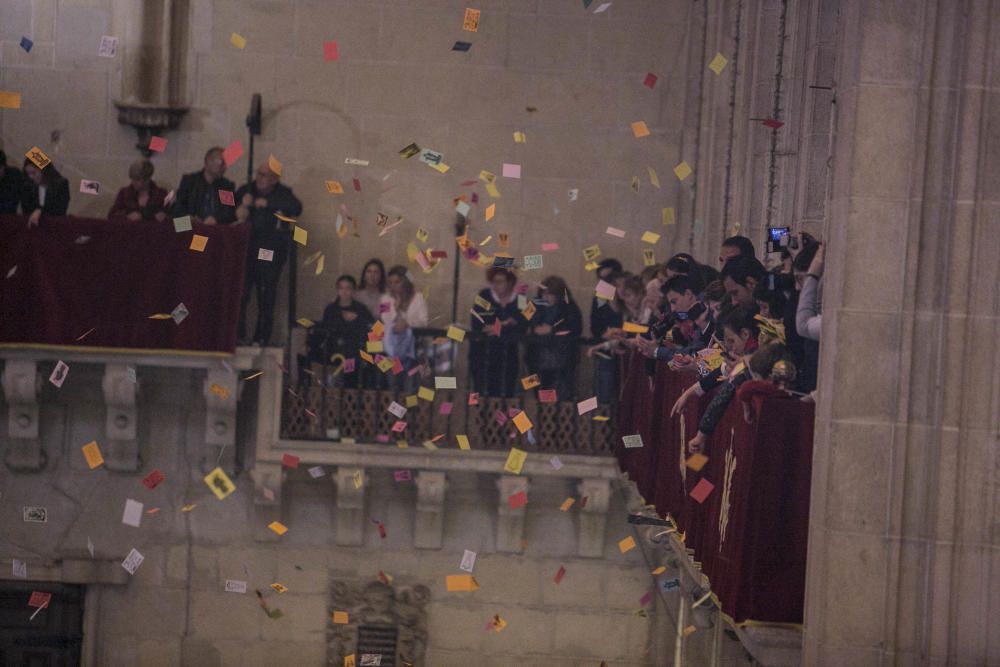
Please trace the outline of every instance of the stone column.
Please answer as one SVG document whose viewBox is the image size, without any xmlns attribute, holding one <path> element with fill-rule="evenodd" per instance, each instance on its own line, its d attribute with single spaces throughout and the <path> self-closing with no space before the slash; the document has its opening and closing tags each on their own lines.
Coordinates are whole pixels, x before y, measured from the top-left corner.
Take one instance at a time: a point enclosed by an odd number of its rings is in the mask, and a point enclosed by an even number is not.
<svg viewBox="0 0 1000 667">
<path fill-rule="evenodd" d="M 1000 270 L 1000 4 L 977 0 L 906 2 L 844 0 L 840 9 L 837 85 L 837 116 L 823 311 L 823 334 L 813 476 L 803 665 L 1000 664 L 1000 450 L 997 445 L 1000 388 L 997 289 Z"/>
</svg>

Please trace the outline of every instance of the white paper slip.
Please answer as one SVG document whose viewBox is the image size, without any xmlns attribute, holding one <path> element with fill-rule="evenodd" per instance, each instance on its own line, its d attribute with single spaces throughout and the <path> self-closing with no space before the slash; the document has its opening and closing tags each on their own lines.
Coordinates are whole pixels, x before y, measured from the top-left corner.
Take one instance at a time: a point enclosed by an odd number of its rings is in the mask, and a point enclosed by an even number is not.
<svg viewBox="0 0 1000 667">
<path fill-rule="evenodd" d="M 136 527 L 140 526 L 144 504 L 133 499 L 126 499 L 122 520 L 124 524 Z"/>
<path fill-rule="evenodd" d="M 461 559 L 460 569 L 469 573 L 473 572 L 477 555 L 476 551 L 464 550 L 462 561 Z"/>
<path fill-rule="evenodd" d="M 57 387 L 61 388 L 68 373 L 68 365 L 60 360 L 49 377 L 50 384 L 51 383 Z"/>
<path fill-rule="evenodd" d="M 133 547 L 122 563 L 122 567 L 127 570 L 130 574 L 134 575 L 136 571 L 143 561 L 145 557 Z"/>
<path fill-rule="evenodd" d="M 247 582 L 239 580 L 225 580 L 225 592 L 245 594 L 247 591 Z"/>
<path fill-rule="evenodd" d="M 457 381 L 455 377 L 435 376 L 435 389 L 457 389 Z"/>
</svg>

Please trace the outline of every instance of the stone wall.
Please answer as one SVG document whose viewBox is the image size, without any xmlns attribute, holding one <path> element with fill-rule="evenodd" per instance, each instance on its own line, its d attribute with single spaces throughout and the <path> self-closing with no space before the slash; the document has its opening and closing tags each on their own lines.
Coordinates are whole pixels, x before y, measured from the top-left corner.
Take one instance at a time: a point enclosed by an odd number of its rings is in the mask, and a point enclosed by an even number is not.
<svg viewBox="0 0 1000 667">
<path fill-rule="evenodd" d="M 324 665 L 332 579 L 375 581 L 382 570 L 401 584 L 424 584 L 431 590 L 427 665 L 467 665 L 472 655 L 483 665 L 504 665 L 655 664 L 651 631 L 658 619 L 634 615 L 653 582 L 639 549 L 620 555 L 616 543 L 629 533 L 622 496 L 613 493 L 603 557 L 578 558 L 575 513 L 558 510 L 563 499 L 578 495 L 571 480 L 540 478 L 531 486 L 522 554 L 498 554 L 495 543 L 498 496 L 492 474 L 449 473 L 442 549 L 414 549 L 415 484 L 394 482 L 391 469 L 369 469 L 368 514 L 385 525 L 387 536 L 381 540 L 376 524 L 368 520 L 363 547 L 336 547 L 335 494 L 329 467 L 324 477 L 313 480 L 303 468 L 290 472 L 283 490 L 281 520 L 290 530 L 274 544 L 254 542 L 253 484 L 245 473 L 235 476 L 237 491 L 221 502 L 215 498 L 200 478 L 216 462 L 204 460 L 204 408 L 191 401 L 203 376 L 202 371 L 139 368 L 139 435 L 141 470 L 131 473 L 87 468 L 79 447 L 95 438 L 104 446 L 99 367 L 74 364 L 74 377 L 58 392 L 42 392 L 41 436 L 47 464 L 40 474 L 15 473 L 0 465 L 4 531 L 0 551 L 9 578 L 10 559 L 27 560 L 29 579 L 41 578 L 58 559 L 89 560 L 88 539 L 95 545 L 95 558 L 122 576 L 120 561 L 134 547 L 146 558 L 129 582 L 89 585 L 86 605 L 89 658 L 92 665 Z M 457 574 L 464 549 L 478 552 L 474 574 L 482 588 L 474 593 L 447 593 L 445 575 Z M 147 511 L 138 529 L 121 523 L 126 497 L 141 501 Z M 20 514 L 23 505 L 48 508 L 48 523 L 23 523 Z M 284 612 L 281 619 L 268 618 L 258 605 L 252 589 L 266 590 L 269 605 Z M 142 476 L 158 468 L 167 479 L 152 491 L 141 485 Z M 248 581 L 248 595 L 223 592 L 226 579 Z M 496 613 L 509 624 L 500 634 L 484 627 Z M 0 413 L 0 432 L 7 434 L 6 407 Z M 276 581 L 289 589 L 280 595 L 267 587 Z M 559 585 L 552 580 L 561 565 L 567 570 Z M 197 505 L 187 513 L 180 509 L 191 502 Z"/>
<path fill-rule="evenodd" d="M 319 316 L 341 272 L 357 274 L 367 256 L 380 256 L 388 263 L 406 263 L 406 247 L 420 226 L 431 234 L 427 245 L 454 251 L 454 197 L 474 191 L 459 184 L 486 170 L 500 175 L 503 162 L 522 165 L 522 179 L 499 178 L 500 199 L 490 200 L 481 182 L 474 189 L 481 198 L 471 214 L 474 241 L 495 236 L 484 252 L 497 251 L 497 233 L 510 233 L 512 255 L 539 254 L 541 242 L 559 242 L 561 251 L 545 255 L 545 267 L 524 277 L 537 282 L 550 273 L 564 276 L 582 304 L 588 301 L 594 278 L 583 269 L 582 248 L 599 242 L 604 253 L 639 271 L 643 248 L 653 247 L 660 261 L 686 247 L 690 220 L 685 208 L 696 175 L 681 184 L 671 170 L 683 159 L 696 162 L 682 150 L 685 108 L 691 101 L 687 72 L 692 65 L 689 55 L 692 4 L 684 0 L 649 0 L 617 3 L 600 15 L 583 9 L 580 0 L 508 0 L 484 3 L 478 33 L 462 31 L 465 2 L 223 0 L 191 0 L 183 91 L 191 109 L 179 130 L 169 133 L 167 151 L 154 157 L 159 183 L 175 185 L 183 173 L 199 168 L 206 147 L 247 139 L 244 123 L 252 92 L 262 93 L 265 122 L 256 149 L 257 163 L 272 153 L 284 163 L 284 179 L 306 203 L 302 225 L 311 233 L 306 255 L 320 249 L 326 253 L 326 272 L 317 278 L 310 267 L 300 272 L 300 315 Z M 136 154 L 134 131 L 117 123 L 112 101 L 142 88 L 131 83 L 134 64 L 148 38 L 132 0 L 11 0 L 0 7 L 1 87 L 23 92 L 22 110 L 0 112 L 0 131 L 14 160 L 33 144 L 46 148 L 73 183 L 72 214 L 104 215 Z M 432 316 L 450 317 L 451 263 L 427 276 L 416 272 L 418 287 L 430 289 Z M 414 159 L 403 162 L 397 152 L 411 142 L 441 151 L 451 170 L 443 175 Z M 360 238 L 337 239 L 334 223 L 341 203 L 360 221 Z M 483 279 L 481 270 L 465 264 L 459 312 L 465 312 Z M 406 221 L 380 240 L 375 222 L 379 210 Z M 96 56 L 101 35 L 119 36 L 119 54 L 113 60 Z M 76 193 L 81 177 L 101 181 L 105 191 L 97 197 Z M 340 61 L 323 61 L 323 40 L 338 40 Z M 345 184 L 345 195 L 328 195 L 323 182 L 332 178 Z M 675 207 L 678 224 L 664 228 L 660 210 Z M 237 183 L 246 179 L 246 156 L 229 171 Z M 634 138 L 630 123 L 646 122 L 652 136 Z M 638 242 L 646 230 L 663 235 L 655 247 Z M 17 47 L 22 34 L 36 41 L 30 55 Z M 459 39 L 474 43 L 468 54 L 450 50 Z M 243 51 L 229 43 L 233 31 L 247 38 Z M 625 240 L 604 234 L 607 225 L 627 231 Z M 370 167 L 345 166 L 348 157 L 370 160 Z M 659 76 L 654 90 L 642 85 L 648 71 Z M 483 208 L 496 202 L 496 217 L 486 224 Z M 656 170 L 661 188 L 651 185 L 647 167 Z M 514 131 L 525 132 L 527 143 L 515 144 Z M 571 187 L 580 190 L 577 202 L 567 199 Z M 634 176 L 642 183 L 637 194 L 630 187 Z M 353 177 L 361 180 L 361 193 L 352 188 Z"/>
</svg>

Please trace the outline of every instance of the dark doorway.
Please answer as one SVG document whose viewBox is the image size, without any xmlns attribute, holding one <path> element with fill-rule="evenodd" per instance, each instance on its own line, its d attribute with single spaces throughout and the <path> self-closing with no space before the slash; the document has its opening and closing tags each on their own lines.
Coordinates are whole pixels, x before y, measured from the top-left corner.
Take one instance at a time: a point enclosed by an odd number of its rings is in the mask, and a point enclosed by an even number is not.
<svg viewBox="0 0 1000 667">
<path fill-rule="evenodd" d="M 0 581 L 0 665 L 12 667 L 75 667 L 81 664 L 81 652 L 84 590 L 83 586 L 43 583 Z M 42 609 L 31 619 L 36 610 L 27 604 L 34 591 L 51 593 L 51 599 L 47 607 Z"/>
</svg>

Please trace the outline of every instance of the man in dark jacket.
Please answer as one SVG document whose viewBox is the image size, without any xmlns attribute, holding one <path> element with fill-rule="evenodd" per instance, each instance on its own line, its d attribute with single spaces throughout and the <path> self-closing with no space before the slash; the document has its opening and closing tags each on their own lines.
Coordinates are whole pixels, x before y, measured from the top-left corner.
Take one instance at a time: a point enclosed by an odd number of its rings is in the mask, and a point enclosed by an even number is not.
<svg viewBox="0 0 1000 667">
<path fill-rule="evenodd" d="M 228 204 L 224 203 L 221 197 L 225 197 L 227 192 L 231 195 L 235 189 L 235 184 L 224 177 L 226 168 L 222 147 L 213 147 L 206 152 L 203 170 L 184 175 L 176 192 L 170 215 L 175 218 L 189 215 L 193 222 L 200 222 L 208 225 L 232 223 L 235 219 L 235 202 Z"/>
<path fill-rule="evenodd" d="M 240 222 L 248 222 L 251 226 L 251 236 L 248 251 L 245 289 L 241 304 L 239 339 L 246 341 L 246 311 L 253 288 L 257 289 L 258 321 L 252 341 L 263 346 L 268 344 L 272 333 L 277 288 L 282 268 L 288 256 L 292 235 L 293 224 L 281 218 L 297 218 L 302 212 L 302 204 L 289 187 L 280 183 L 280 177 L 265 163 L 258 169 L 253 182 L 240 188 L 236 193 L 236 201 L 240 204 L 235 214 Z"/>
<path fill-rule="evenodd" d="M 19 205 L 24 181 L 21 171 L 14 166 L 7 165 L 5 152 L 0 149 L 0 214 L 16 214 Z"/>
</svg>

